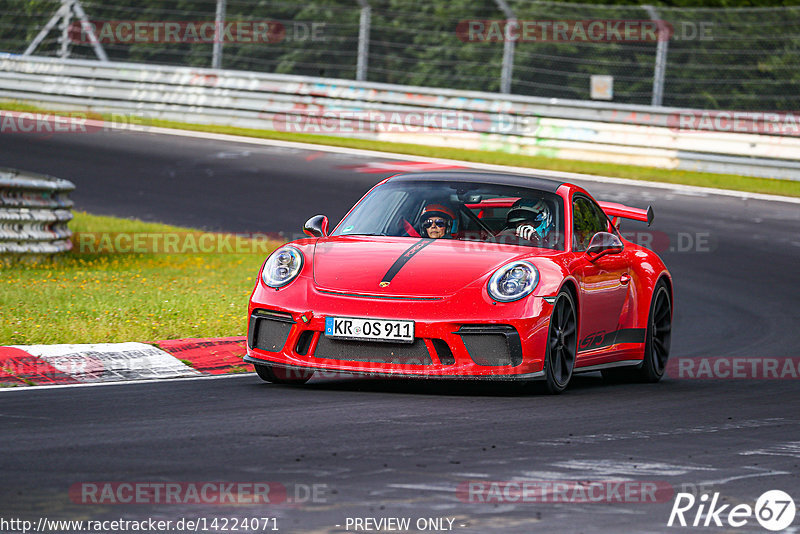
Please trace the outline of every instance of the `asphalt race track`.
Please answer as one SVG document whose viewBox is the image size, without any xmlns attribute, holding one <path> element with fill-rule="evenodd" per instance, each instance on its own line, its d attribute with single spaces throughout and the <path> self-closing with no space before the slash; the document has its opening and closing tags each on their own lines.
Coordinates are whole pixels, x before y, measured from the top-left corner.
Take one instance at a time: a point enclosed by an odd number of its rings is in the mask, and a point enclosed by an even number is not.
<svg viewBox="0 0 800 534">
<path fill-rule="evenodd" d="M 470 482 L 515 481 L 634 481 L 711 497 L 718 492 L 721 504 L 753 503 L 766 490 L 780 489 L 800 500 L 800 378 L 757 380 L 667 378 L 656 385 L 610 385 L 594 373 L 577 377 L 567 392 L 554 398 L 500 385 L 321 378 L 301 387 L 269 385 L 252 376 L 54 389 L 36 388 L 0 392 L 0 516 L 49 519 L 220 518 L 274 517 L 281 532 L 347 532 L 348 518 L 419 518 L 452 519 L 452 532 L 691 532 L 699 528 L 667 528 L 675 493 L 655 503 L 611 496 L 606 502 L 479 502 L 457 489 Z M 374 183 L 388 174 L 357 173 L 353 167 L 376 159 L 323 152 L 129 132 L 98 135 L 62 134 L 46 138 L 7 134 L 0 136 L 0 166 L 52 174 L 75 182 L 76 209 L 215 230 L 296 233 L 309 216 L 325 212 L 334 223 Z M 751 365 L 752 359 L 791 358 L 797 365 L 800 316 L 800 209 L 798 205 L 639 187 L 584 183 L 597 198 L 654 207 L 657 248 L 674 276 L 676 297 L 671 358 L 737 358 Z M 265 506 L 176 504 L 75 504 L 68 491 L 75 483 L 100 482 L 272 482 L 284 486 L 289 500 Z M 709 527 L 712 532 L 766 532 L 752 516 L 743 528 Z M 645 231 L 646 225 L 627 221 L 622 231 Z M 785 532 L 800 532 L 800 517 Z M 685 515 L 692 522 L 697 507 Z"/>
</svg>

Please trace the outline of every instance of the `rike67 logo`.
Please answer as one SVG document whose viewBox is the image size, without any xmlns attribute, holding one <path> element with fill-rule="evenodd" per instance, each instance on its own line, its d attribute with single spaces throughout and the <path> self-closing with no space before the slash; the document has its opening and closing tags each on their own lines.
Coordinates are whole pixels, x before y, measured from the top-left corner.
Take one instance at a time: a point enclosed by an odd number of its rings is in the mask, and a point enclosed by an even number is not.
<svg viewBox="0 0 800 534">
<path fill-rule="evenodd" d="M 720 495 L 717 491 L 710 497 L 705 493 L 696 498 L 692 493 L 677 493 L 667 525 L 670 527 L 675 526 L 710 527 L 710 526 L 739 528 L 747 525 L 754 519 L 765 529 L 776 532 L 784 530 L 793 523 L 796 513 L 796 508 L 793 500 L 786 492 L 779 490 L 771 490 L 764 493 L 757 499 L 754 507 L 747 504 L 738 504 L 734 506 L 720 503 Z"/>
</svg>

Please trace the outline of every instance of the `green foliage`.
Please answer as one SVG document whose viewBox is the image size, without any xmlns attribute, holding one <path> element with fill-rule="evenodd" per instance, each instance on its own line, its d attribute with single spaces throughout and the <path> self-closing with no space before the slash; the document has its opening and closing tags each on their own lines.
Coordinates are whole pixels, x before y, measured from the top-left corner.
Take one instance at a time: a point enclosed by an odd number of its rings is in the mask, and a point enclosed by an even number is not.
<svg viewBox="0 0 800 534">
<path fill-rule="evenodd" d="M 268 253 L 193 253 L 179 254 L 89 253 L 76 244 L 72 252 L 54 257 L 19 263 L 0 262 L 0 345 L 48 343 L 77 343 L 139 341 L 143 342 L 192 337 L 223 337 L 244 335 L 247 327 L 247 303 L 260 267 Z M 79 211 L 69 225 L 75 233 L 185 234 L 189 229 L 133 220 L 91 215 Z M 269 251 L 278 244 L 270 243 Z"/>
<path fill-rule="evenodd" d="M 683 108 L 772 110 L 797 110 L 800 75 L 800 0 L 776 3 L 763 0 L 653 0 L 659 17 L 675 30 L 668 42 L 663 105 Z M 459 22 L 506 19 L 494 0 L 369 0 L 371 19 L 367 80 L 407 85 L 499 92 L 504 43 L 468 41 L 456 32 Z M 285 0 L 234 0 L 227 2 L 227 22 L 267 21 L 281 36 L 275 42 L 225 42 L 223 48 L 223 68 L 354 80 L 356 73 L 360 12 L 357 0 L 318 0 L 291 3 Z M 650 104 L 657 44 L 647 40 L 616 42 L 524 40 L 516 43 L 511 93 L 555 98 L 590 99 L 590 75 L 599 74 L 614 76 L 614 100 L 621 103 Z M 214 21 L 216 0 L 81 0 L 89 18 L 95 21 Z M 516 17 L 522 21 L 649 21 L 650 15 L 637 0 L 620 0 L 611 4 L 592 4 L 583 0 L 554 2 L 525 0 L 507 0 Z M 0 51 L 21 53 L 60 5 L 59 0 L 7 0 L 0 18 Z M 139 42 L 104 44 L 111 60 L 211 67 L 212 43 L 166 43 Z M 36 51 L 39 55 L 59 54 L 59 30 L 55 29 Z M 71 58 L 95 58 L 93 49 L 85 43 L 72 43 L 69 48 Z"/>
</svg>

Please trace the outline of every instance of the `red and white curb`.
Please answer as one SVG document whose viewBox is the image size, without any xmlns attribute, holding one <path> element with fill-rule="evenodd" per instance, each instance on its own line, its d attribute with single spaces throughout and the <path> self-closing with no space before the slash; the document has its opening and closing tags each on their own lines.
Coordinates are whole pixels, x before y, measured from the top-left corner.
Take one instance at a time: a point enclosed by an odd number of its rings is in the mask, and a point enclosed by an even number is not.
<svg viewBox="0 0 800 534">
<path fill-rule="evenodd" d="M 10 386 L 35 385 L 54 385 L 197 377 L 205 375 L 215 375 L 253 371 L 252 366 L 243 362 L 242 358 L 246 351 L 244 337 L 167 340 L 149 344 L 132 342 L 120 343 L 0 346 L 0 385 Z"/>
</svg>

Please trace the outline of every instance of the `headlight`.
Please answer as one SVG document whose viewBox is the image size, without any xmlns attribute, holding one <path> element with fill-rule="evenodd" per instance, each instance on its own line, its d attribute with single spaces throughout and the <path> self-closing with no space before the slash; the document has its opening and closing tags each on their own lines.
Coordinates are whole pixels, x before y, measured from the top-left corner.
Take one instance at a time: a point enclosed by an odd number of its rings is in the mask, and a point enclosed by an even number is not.
<svg viewBox="0 0 800 534">
<path fill-rule="evenodd" d="M 539 279 L 539 275 L 538 271 L 534 265 L 526 261 L 518 261 L 506 265 L 497 270 L 490 279 L 488 285 L 488 293 L 490 297 L 499 302 L 509 302 L 521 299 L 531 293 L 537 286 Z"/>
<path fill-rule="evenodd" d="M 263 269 L 262 276 L 262 280 L 265 285 L 274 288 L 279 288 L 284 286 L 291 282 L 299 273 L 303 265 L 303 254 L 297 249 L 290 246 L 284 246 L 277 250 L 268 258 Z"/>
</svg>

